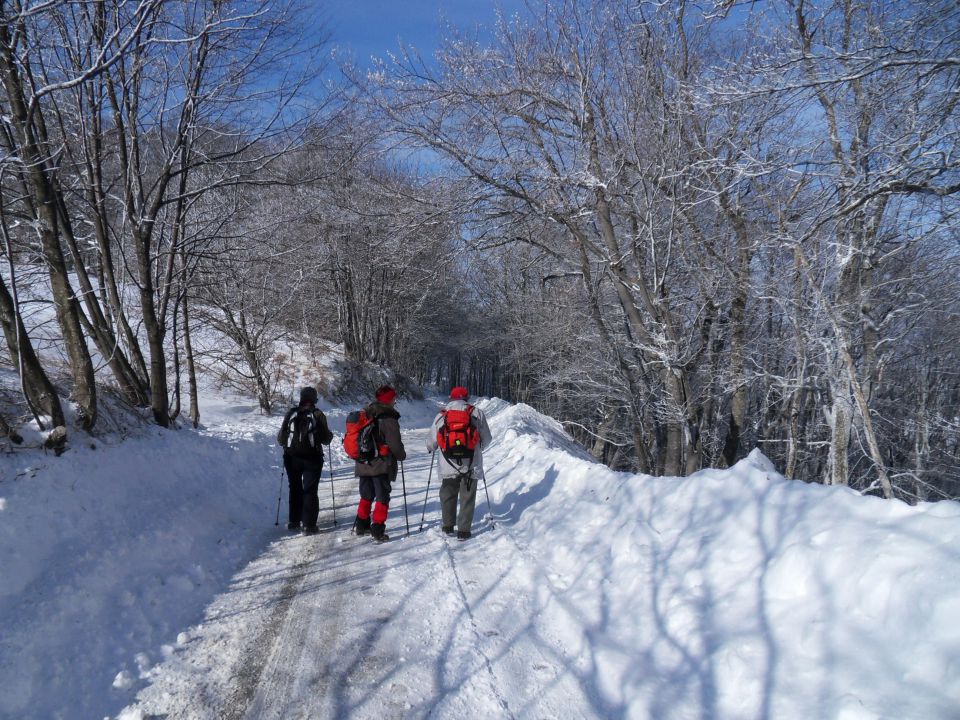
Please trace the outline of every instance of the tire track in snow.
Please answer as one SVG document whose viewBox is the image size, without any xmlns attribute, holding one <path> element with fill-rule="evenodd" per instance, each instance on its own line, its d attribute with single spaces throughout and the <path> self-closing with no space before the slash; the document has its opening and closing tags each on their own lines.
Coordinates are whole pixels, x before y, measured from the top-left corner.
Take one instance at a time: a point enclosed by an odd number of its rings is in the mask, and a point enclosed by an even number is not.
<svg viewBox="0 0 960 720">
<path fill-rule="evenodd" d="M 291 568 L 290 575 L 285 581 L 278 595 L 278 601 L 263 627 L 243 654 L 244 659 L 236 674 L 236 688 L 226 701 L 223 716 L 223 720 L 240 720 L 245 717 L 259 687 L 265 670 L 270 659 L 275 653 L 275 647 L 288 634 L 283 631 L 289 623 L 290 610 L 308 573 L 307 568 L 318 552 L 314 543 L 302 550 L 299 558 Z"/>
<path fill-rule="evenodd" d="M 305 718 L 330 717 L 328 697 L 333 670 L 327 663 L 319 662 L 321 649 L 333 647 L 340 635 L 344 609 L 344 593 L 316 593 L 307 588 L 306 577 L 323 578 L 322 583 L 340 584 L 343 580 L 344 562 L 324 566 L 322 571 L 304 568 L 304 576 L 288 606 L 283 621 L 266 631 L 275 633 L 271 649 L 257 680 L 255 688 L 241 717 L 252 718 Z M 335 549 L 338 532 L 325 535 L 326 543 L 313 543 L 313 555 L 308 564 L 319 564 L 328 559 Z"/>
<path fill-rule="evenodd" d="M 136 708 L 141 713 L 132 717 L 196 720 L 235 720 L 244 717 L 248 706 L 255 693 L 272 651 L 279 629 L 283 627 L 308 572 L 308 567 L 317 548 L 312 545 L 304 545 L 291 538 L 280 540 L 237 575 L 231 589 L 217 597 L 208 609 L 206 620 L 191 631 L 192 636 L 182 650 L 152 671 L 150 684 L 139 693 Z"/>
</svg>

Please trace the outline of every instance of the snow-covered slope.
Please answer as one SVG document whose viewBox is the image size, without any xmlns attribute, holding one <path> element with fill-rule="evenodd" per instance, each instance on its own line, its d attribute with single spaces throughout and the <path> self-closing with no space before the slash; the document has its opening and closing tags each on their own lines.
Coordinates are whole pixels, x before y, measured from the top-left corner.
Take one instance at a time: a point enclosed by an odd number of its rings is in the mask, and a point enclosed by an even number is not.
<svg viewBox="0 0 960 720">
<path fill-rule="evenodd" d="M 21 450 L 0 460 L 0 717 L 6 718 L 97 717 L 125 703 L 124 685 L 161 656 L 164 644 L 175 640 L 178 630 L 194 621 L 203 605 L 228 582 L 232 574 L 275 535 L 274 521 L 280 469 L 265 427 L 261 433 L 250 402 L 211 408 L 217 424 L 207 432 L 152 430 L 147 436 L 93 449 L 77 444 L 61 458 Z"/>
<path fill-rule="evenodd" d="M 405 535 L 400 488 L 396 487 L 389 525 L 393 540 L 382 547 L 348 535 L 357 491 L 341 455 L 336 456 L 336 528 L 328 483 L 321 487 L 321 522 L 329 532 L 305 539 L 274 527 L 280 468 L 272 441 L 276 422 L 242 403 L 205 404 L 205 431 L 157 431 L 150 437 L 94 450 L 76 447 L 59 459 L 19 453 L 0 460 L 0 718 L 92 718 L 124 712 L 125 717 L 315 717 L 864 718 L 957 718 L 960 695 L 960 503 L 913 506 L 861 497 L 845 489 L 785 481 L 758 452 L 731 469 L 662 479 L 613 472 L 593 462 L 564 435 L 559 424 L 525 406 L 484 400 L 495 437 L 487 461 L 491 516 L 481 487 L 475 538 L 461 544 L 438 533 L 437 477 L 432 478 L 423 533 L 417 533 L 430 461 L 422 446 L 435 403 L 402 404 L 408 449 L 405 482 L 413 535 Z M 344 409 L 328 408 L 332 426 L 342 427 Z"/>
<path fill-rule="evenodd" d="M 848 489 L 786 481 L 757 450 L 729 471 L 706 470 L 684 479 L 639 477 L 612 472 L 583 458 L 564 440 L 560 428 L 525 406 L 516 406 L 499 413 L 498 428 L 503 439 L 495 450 L 499 510 L 509 522 L 509 536 L 538 559 L 528 569 L 553 598 L 532 621 L 566 636 L 574 671 L 591 683 L 610 716 L 748 718 L 958 718 L 960 712 L 960 503 L 943 502 L 916 507 L 859 495 Z"/>
</svg>

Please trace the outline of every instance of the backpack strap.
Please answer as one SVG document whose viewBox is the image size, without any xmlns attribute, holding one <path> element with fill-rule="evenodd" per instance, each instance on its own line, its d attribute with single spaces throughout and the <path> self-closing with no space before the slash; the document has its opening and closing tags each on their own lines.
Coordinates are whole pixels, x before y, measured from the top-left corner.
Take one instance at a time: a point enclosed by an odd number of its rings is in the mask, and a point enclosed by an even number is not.
<svg viewBox="0 0 960 720">
<path fill-rule="evenodd" d="M 477 443 L 478 447 L 482 447 L 482 440 L 480 435 L 479 418 L 474 414 L 475 406 L 470 403 L 467 407 L 470 419 L 470 423 L 477 435 Z"/>
<path fill-rule="evenodd" d="M 292 418 L 299 408 L 295 407 L 287 411 L 286 413 L 277 438 L 278 442 L 282 447 L 287 448 L 289 444 L 291 436 L 291 427 L 290 427 Z"/>
<path fill-rule="evenodd" d="M 305 409 L 298 406 L 288 412 L 284 426 L 286 430 L 286 438 L 285 447 L 290 447 L 294 438 L 294 434 L 296 431 L 296 421 L 302 412 L 306 420 L 309 415 L 309 420 L 312 424 L 308 437 L 310 447 L 315 449 L 319 447 L 316 435 L 319 429 L 319 424 L 317 417 L 318 409 L 314 407 L 308 414 Z"/>
<path fill-rule="evenodd" d="M 291 447 L 297 432 L 297 420 L 300 414 L 300 408 L 299 406 L 293 410 L 290 417 L 288 427 L 289 429 L 287 441 L 287 446 Z"/>
<path fill-rule="evenodd" d="M 317 428 L 316 413 L 315 409 L 309 412 L 309 419 L 308 421 L 310 424 L 307 437 L 311 448 L 316 449 L 316 432 Z"/>
</svg>

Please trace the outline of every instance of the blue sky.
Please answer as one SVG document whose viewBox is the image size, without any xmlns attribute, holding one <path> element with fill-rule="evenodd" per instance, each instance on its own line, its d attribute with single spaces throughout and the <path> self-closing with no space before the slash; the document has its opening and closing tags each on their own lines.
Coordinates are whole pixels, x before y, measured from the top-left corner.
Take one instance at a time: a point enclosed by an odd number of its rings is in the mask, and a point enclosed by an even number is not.
<svg viewBox="0 0 960 720">
<path fill-rule="evenodd" d="M 318 4 L 318 13 L 327 19 L 327 29 L 330 34 L 330 45 L 353 53 L 363 65 L 371 55 L 382 56 L 389 50 L 395 50 L 400 42 L 417 47 L 423 56 L 429 56 L 437 46 L 444 18 L 455 26 L 471 30 L 478 26 L 489 28 L 496 22 L 496 8 L 501 8 L 506 13 L 524 12 L 524 0 L 341 0 Z"/>
</svg>

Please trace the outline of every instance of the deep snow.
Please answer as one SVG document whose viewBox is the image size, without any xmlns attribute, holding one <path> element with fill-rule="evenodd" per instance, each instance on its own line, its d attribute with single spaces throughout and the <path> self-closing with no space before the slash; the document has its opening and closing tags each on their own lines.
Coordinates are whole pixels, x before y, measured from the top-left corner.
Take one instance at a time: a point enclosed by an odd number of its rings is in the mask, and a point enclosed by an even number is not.
<svg viewBox="0 0 960 720">
<path fill-rule="evenodd" d="M 151 430 L 149 436 L 95 449 L 76 447 L 60 458 L 21 451 L 0 458 L 0 718 L 198 717 L 525 717 L 941 719 L 960 717 L 960 503 L 943 502 L 912 507 L 835 488 L 783 480 L 758 451 L 729 471 L 706 470 L 684 479 L 627 475 L 596 464 L 564 435 L 558 423 L 525 407 L 484 400 L 495 438 L 487 461 L 492 518 L 481 487 L 475 538 L 461 544 L 438 533 L 436 475 L 432 479 L 423 533 L 417 533 L 429 466 L 423 443 L 435 403 L 401 403 L 407 445 L 406 484 L 412 534 L 406 537 L 399 482 L 388 522 L 393 541 L 380 547 L 348 534 L 357 492 L 341 452 L 335 458 L 338 526 L 334 527 L 329 482 L 321 486 L 321 536 L 303 538 L 274 526 L 280 475 L 274 436 L 278 418 L 263 418 L 247 401 L 206 398 L 201 432 Z M 342 428 L 345 409 L 328 408 L 332 428 Z"/>
</svg>

